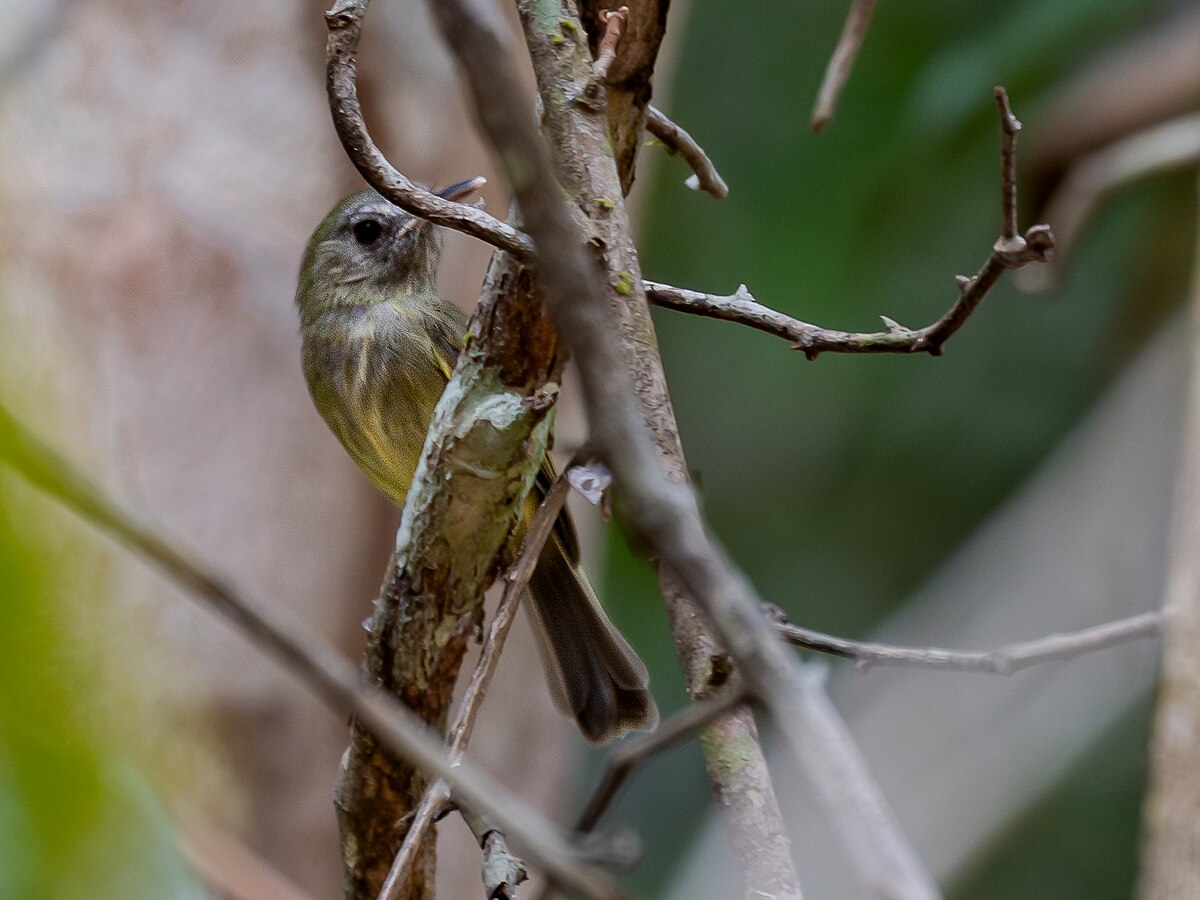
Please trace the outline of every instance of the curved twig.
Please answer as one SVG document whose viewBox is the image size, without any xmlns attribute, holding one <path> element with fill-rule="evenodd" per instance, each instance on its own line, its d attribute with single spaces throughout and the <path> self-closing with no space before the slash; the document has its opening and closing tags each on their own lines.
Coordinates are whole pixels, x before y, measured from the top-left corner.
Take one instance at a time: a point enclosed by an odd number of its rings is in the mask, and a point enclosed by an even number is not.
<svg viewBox="0 0 1200 900">
<path fill-rule="evenodd" d="M 357 51 L 364 18 L 369 0 L 338 0 L 325 15 L 328 31 L 326 81 L 328 98 L 335 129 L 349 158 L 369 185 L 391 202 L 413 215 L 474 237 L 525 260 L 532 259 L 534 248 L 528 236 L 477 207 L 449 201 L 420 187 L 397 170 L 377 147 L 367 129 L 357 94 Z"/>
</svg>

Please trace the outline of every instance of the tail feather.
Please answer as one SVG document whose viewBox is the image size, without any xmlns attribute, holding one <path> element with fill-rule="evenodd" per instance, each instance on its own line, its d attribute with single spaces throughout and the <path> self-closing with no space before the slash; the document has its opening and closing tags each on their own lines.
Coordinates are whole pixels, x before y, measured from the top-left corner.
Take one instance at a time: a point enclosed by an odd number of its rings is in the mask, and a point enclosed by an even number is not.
<svg viewBox="0 0 1200 900">
<path fill-rule="evenodd" d="M 554 534 L 543 550 L 531 582 L 528 608 L 555 704 L 565 713 L 575 719 L 588 742 L 600 746 L 633 731 L 654 729 L 660 714 L 648 689 L 648 674 L 644 664 L 605 614 L 580 567 L 570 560 L 558 536 Z"/>
</svg>

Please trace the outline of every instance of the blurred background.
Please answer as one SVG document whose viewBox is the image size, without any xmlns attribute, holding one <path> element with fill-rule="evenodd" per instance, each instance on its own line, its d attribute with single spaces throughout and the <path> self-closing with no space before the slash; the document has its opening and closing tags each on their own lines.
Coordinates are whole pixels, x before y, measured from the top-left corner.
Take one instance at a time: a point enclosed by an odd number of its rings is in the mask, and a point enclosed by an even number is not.
<svg viewBox="0 0 1200 900">
<path fill-rule="evenodd" d="M 1175 0 L 1061 0 L 1057 3 L 915 0 L 881 5 L 835 119 L 818 137 L 807 116 L 846 11 L 843 3 L 674 4 L 655 102 L 704 144 L 732 190 L 722 203 L 683 188 L 684 163 L 647 147 L 634 193 L 646 277 L 724 294 L 744 281 L 762 303 L 834 329 L 877 330 L 881 313 L 915 328 L 934 320 L 987 255 L 999 229 L 998 127 L 991 87 L 1005 83 L 1021 120 L 1022 223 L 1080 221 L 1060 265 L 1029 294 L 1007 277 L 940 357 L 824 357 L 811 364 L 777 339 L 726 323 L 656 313 L 680 428 L 710 523 L 762 593 L 801 624 L 850 636 L 977 649 L 1081 627 L 1157 606 L 1163 587 L 1189 350 L 1186 314 L 1196 243 L 1196 165 L 1170 156 L 1169 131 L 1149 140 L 1147 171 L 1101 195 L 1085 216 L 1065 201 L 1096 180 L 1106 147 L 1200 109 L 1200 3 Z M 0 400 L 109 490 L 257 596 L 288 607 L 353 657 L 399 517 L 351 465 L 310 405 L 300 373 L 293 292 L 302 245 L 330 206 L 359 183 L 332 136 L 323 90 L 323 7 L 316 3 L 0 0 Z M 0 898 L 207 897 L 256 884 L 249 896 L 337 896 L 338 856 L 330 795 L 345 726 L 140 563 L 0 469 Z M 952 897 L 1127 898 L 1135 882 L 1156 647 L 1148 643 L 1007 678 L 830 666 L 830 688 L 913 840 Z M 507 202 L 419 0 L 395 0 L 372 8 L 362 51 L 363 106 L 382 146 L 409 176 L 436 186 L 483 172 L 493 213 Z M 732 897 L 736 889 L 697 749 L 689 745 L 648 765 L 615 813 L 642 835 L 645 861 L 628 878 L 643 897 Z M 527 642 L 508 652 L 474 747 L 496 772 L 557 816 L 573 816 L 601 762 L 551 710 Z M 664 714 L 684 700 L 653 578 L 618 533 L 581 510 L 592 566 L 614 616 L 648 660 Z M 775 766 L 811 896 L 859 897 L 836 847 L 792 772 Z M 444 897 L 475 896 L 479 861 L 454 816 L 442 826 Z M 449 235 L 443 292 L 470 309 L 487 259 L 486 247 Z M 559 450 L 570 450 L 584 434 L 570 395 L 560 419 Z M 512 735 L 502 708 L 520 703 L 529 726 Z"/>
</svg>

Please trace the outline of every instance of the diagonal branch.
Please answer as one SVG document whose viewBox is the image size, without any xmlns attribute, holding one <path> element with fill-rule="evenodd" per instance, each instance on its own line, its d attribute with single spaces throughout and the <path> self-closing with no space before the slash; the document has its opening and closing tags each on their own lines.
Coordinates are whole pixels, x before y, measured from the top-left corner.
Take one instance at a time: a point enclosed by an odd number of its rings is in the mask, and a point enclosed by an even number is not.
<svg viewBox="0 0 1200 900">
<path fill-rule="evenodd" d="M 449 783 L 460 801 L 489 818 L 520 844 L 531 860 L 553 872 L 556 879 L 589 898 L 614 898 L 624 896 L 607 874 L 581 860 L 559 832 L 526 803 L 474 765 L 449 759 L 444 743 L 401 702 L 375 688 L 364 686 L 355 670 L 337 651 L 294 619 L 237 592 L 217 574 L 193 560 L 154 529 L 122 509 L 0 406 L 0 458 L 32 483 L 160 570 L 200 603 L 230 621 L 255 647 L 297 677 L 303 685 L 341 717 L 351 713 L 374 738 L 411 763 Z"/>
<path fill-rule="evenodd" d="M 661 142 L 670 154 L 680 154 L 694 173 L 685 182 L 690 189 L 703 191 L 720 200 L 728 196 L 728 187 L 704 150 L 689 133 L 653 105 L 647 108 L 646 130 Z"/>
<path fill-rule="evenodd" d="M 841 95 L 866 36 L 876 5 L 876 0 L 851 0 L 849 12 L 837 45 L 827 67 L 810 120 L 810 125 L 814 132 L 821 132 L 832 118 Z"/>
<path fill-rule="evenodd" d="M 760 614 L 760 602 L 744 576 L 731 565 L 703 524 L 692 489 L 666 472 L 664 456 L 673 466 L 683 461 L 676 442 L 661 455 L 646 421 L 671 416 L 665 388 L 653 387 L 659 407 L 643 407 L 637 399 L 650 400 L 647 381 L 661 376 L 654 345 L 620 319 L 623 348 L 614 337 L 614 310 L 620 308 L 645 316 L 645 300 L 634 253 L 622 258 L 630 267 L 615 271 L 608 267 L 607 247 L 632 247 L 622 203 L 612 203 L 609 232 L 584 235 L 563 201 L 564 188 L 582 210 L 594 205 L 594 198 L 573 196 L 589 175 L 602 170 L 608 179 L 612 163 L 585 153 L 602 103 L 602 88 L 589 94 L 581 88 L 590 78 L 590 63 L 562 41 L 545 40 L 545 9 L 519 5 L 541 86 L 545 121 L 561 184 L 551 169 L 548 150 L 526 115 L 516 73 L 505 56 L 496 16 L 483 0 L 430 0 L 431 8 L 464 73 L 482 125 L 512 183 L 521 215 L 539 249 L 539 271 L 548 309 L 579 367 L 593 443 L 626 499 L 630 522 L 684 596 L 698 602 L 745 681 L 767 708 L 793 757 L 804 767 L 824 768 L 837 774 L 839 790 L 822 793 L 827 802 L 851 803 L 856 812 L 853 842 L 873 885 L 887 884 L 894 897 L 936 897 L 936 888 L 908 844 L 858 754 L 844 753 L 848 740 L 835 742 L 840 758 L 814 763 L 808 730 L 814 704 L 827 704 Z M 773 871 L 756 872 L 753 889 L 791 898 L 800 894 L 790 860 Z M 764 835 L 786 852 L 786 839 L 778 829 Z M 645 343 L 649 359 L 631 360 L 631 348 Z M 570 0 L 560 0 L 559 11 L 574 13 Z M 605 226 L 588 218 L 588 226 L 602 232 Z M 756 737 L 746 739 L 757 752 Z"/>
</svg>

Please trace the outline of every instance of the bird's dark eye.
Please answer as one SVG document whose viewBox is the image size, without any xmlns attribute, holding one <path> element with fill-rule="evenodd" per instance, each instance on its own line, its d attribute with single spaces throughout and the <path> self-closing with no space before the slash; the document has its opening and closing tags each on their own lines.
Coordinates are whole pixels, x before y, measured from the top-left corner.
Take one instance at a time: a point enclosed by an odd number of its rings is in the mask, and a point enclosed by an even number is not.
<svg viewBox="0 0 1200 900">
<path fill-rule="evenodd" d="M 369 245 L 376 241 L 381 235 L 383 231 L 383 227 L 381 223 L 374 219 L 364 219 L 353 224 L 353 232 L 356 239 L 361 245 Z"/>
</svg>

